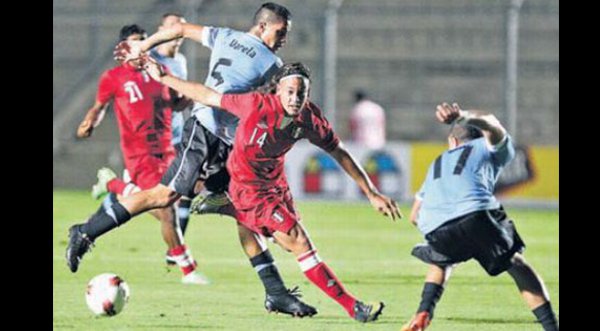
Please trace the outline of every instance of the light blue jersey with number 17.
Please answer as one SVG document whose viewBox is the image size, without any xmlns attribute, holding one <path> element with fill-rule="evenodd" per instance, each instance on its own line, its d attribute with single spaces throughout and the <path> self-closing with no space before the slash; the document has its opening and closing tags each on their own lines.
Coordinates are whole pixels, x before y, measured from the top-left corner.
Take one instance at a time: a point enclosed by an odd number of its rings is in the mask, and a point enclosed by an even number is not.
<svg viewBox="0 0 600 331">
<path fill-rule="evenodd" d="M 430 166 L 424 182 L 415 198 L 422 201 L 417 220 L 419 230 L 425 235 L 447 222 L 456 218 L 475 211 L 500 208 L 500 204 L 493 194 L 495 185 L 503 168 L 514 158 L 515 152 L 511 137 L 507 135 L 497 146 L 489 146 L 485 138 L 478 138 L 446 151 L 439 156 Z"/>
<path fill-rule="evenodd" d="M 241 93 L 250 91 L 264 84 L 282 64 L 281 59 L 277 56 L 257 37 L 248 33 L 226 28 L 209 27 L 205 26 L 202 32 L 202 44 L 212 50 L 209 65 L 209 72 L 204 84 L 222 93 Z M 192 111 L 192 115 L 196 117 L 205 128 L 231 146 L 233 142 L 238 122 L 238 118 L 231 114 L 217 109 L 213 109 L 197 102 Z"/>
</svg>

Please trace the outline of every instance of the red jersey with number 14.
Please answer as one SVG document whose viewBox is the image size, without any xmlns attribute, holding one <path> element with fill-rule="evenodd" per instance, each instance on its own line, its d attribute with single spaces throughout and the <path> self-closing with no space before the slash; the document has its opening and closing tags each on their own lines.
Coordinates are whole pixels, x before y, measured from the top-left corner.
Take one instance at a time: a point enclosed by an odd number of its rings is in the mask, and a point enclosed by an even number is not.
<svg viewBox="0 0 600 331">
<path fill-rule="evenodd" d="M 227 162 L 227 168 L 234 184 L 249 185 L 258 190 L 264 190 L 279 186 L 287 186 L 284 171 L 284 156 L 298 140 L 306 138 L 312 143 L 329 152 L 337 147 L 339 139 L 318 107 L 310 101 L 297 116 L 293 117 L 284 116 L 285 112 L 278 97 L 273 94 L 247 93 L 245 94 L 224 94 L 221 101 L 221 108 L 237 116 L 240 120 L 236 133 L 234 146 Z"/>
<path fill-rule="evenodd" d="M 155 81 L 144 72 L 137 70 L 128 64 L 115 67 L 104 72 L 100 79 L 97 97 L 97 102 L 106 103 L 114 98 L 114 108 L 117 118 L 121 141 L 121 148 L 125 158 L 147 154 L 159 154 L 173 151 L 171 144 L 171 121 L 172 115 L 170 107 L 164 107 L 164 102 L 170 100 L 169 92 L 167 87 Z"/>
</svg>

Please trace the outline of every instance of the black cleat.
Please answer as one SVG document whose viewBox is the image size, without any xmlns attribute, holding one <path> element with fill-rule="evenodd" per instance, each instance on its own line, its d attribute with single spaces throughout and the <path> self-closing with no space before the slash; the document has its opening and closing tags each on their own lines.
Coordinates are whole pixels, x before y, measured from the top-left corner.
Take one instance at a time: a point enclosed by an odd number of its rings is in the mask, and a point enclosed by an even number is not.
<svg viewBox="0 0 600 331">
<path fill-rule="evenodd" d="M 165 256 L 165 261 L 168 267 L 172 267 L 177 265 L 177 263 L 175 259 L 172 255 L 171 256 L 168 250 Z"/>
<path fill-rule="evenodd" d="M 377 320 L 382 311 L 385 306 L 383 302 L 379 302 L 370 304 L 366 304 L 360 301 L 356 301 L 354 307 L 354 319 L 358 321 L 363 323 L 370 322 Z"/>
<path fill-rule="evenodd" d="M 299 317 L 301 318 L 307 316 L 311 317 L 319 312 L 315 308 L 302 302 L 299 298 L 301 296 L 297 286 L 285 293 L 286 294 L 276 295 L 271 295 L 267 294 L 265 301 L 265 307 L 268 312 L 272 312 L 288 314 L 294 317 Z"/>
<path fill-rule="evenodd" d="M 70 270 L 74 273 L 78 270 L 79 264 L 84 254 L 90 250 L 93 245 L 93 241 L 88 238 L 86 234 L 82 233 L 79 229 L 80 225 L 76 224 L 69 228 L 69 241 L 68 245 L 66 249 L 66 256 L 67 264 Z"/>
<path fill-rule="evenodd" d="M 192 201 L 190 208 L 190 214 L 217 214 L 230 216 L 235 218 L 235 208 L 232 203 L 228 196 L 224 193 L 210 193 L 203 197 L 199 196 Z"/>
</svg>

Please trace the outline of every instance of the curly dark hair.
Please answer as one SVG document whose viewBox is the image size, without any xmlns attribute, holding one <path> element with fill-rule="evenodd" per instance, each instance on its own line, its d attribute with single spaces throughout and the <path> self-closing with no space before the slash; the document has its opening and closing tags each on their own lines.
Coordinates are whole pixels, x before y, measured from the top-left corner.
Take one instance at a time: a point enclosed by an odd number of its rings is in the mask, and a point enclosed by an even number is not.
<svg viewBox="0 0 600 331">
<path fill-rule="evenodd" d="M 275 93 L 277 85 L 282 78 L 291 75 L 301 75 L 305 77 L 310 80 L 311 73 L 309 67 L 304 64 L 300 62 L 296 62 L 292 63 L 286 63 L 280 68 L 278 70 L 267 83 L 257 89 L 257 91 L 267 94 L 271 94 Z"/>
</svg>

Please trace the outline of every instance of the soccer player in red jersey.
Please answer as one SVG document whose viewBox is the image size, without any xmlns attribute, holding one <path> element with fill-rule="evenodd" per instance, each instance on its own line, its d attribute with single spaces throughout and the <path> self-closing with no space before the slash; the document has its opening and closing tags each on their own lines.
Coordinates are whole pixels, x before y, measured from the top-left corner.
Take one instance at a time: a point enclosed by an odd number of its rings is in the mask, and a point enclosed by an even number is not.
<svg viewBox="0 0 600 331">
<path fill-rule="evenodd" d="M 165 73 L 153 60 L 145 62 L 146 71 L 155 79 L 198 102 L 227 111 L 239 117 L 240 121 L 236 134 L 233 150 L 227 161 L 227 168 L 231 176 L 229 194 L 238 213 L 237 221 L 253 232 L 274 238 L 278 244 L 295 255 L 301 269 L 309 280 L 342 306 L 351 317 L 361 322 L 375 321 L 383 310 L 383 302 L 365 304 L 348 292 L 330 268 L 321 260 L 296 211 L 284 171 L 284 157 L 297 141 L 305 138 L 329 153 L 356 182 L 368 198 L 375 209 L 394 220 L 401 215 L 396 203 L 386 196 L 379 193 L 362 168 L 345 148 L 318 106 L 308 100 L 310 85 L 310 72 L 302 63 L 285 64 L 273 77 L 272 82 L 276 92 L 264 94 L 256 92 L 240 94 L 222 94 L 201 84 L 181 80 Z"/>
<path fill-rule="evenodd" d="M 70 231 L 66 254 L 70 264 L 78 264 L 94 242 L 87 238 L 96 238 L 121 225 L 143 211 L 171 206 L 180 196 L 195 196 L 198 192 L 198 181 L 209 190 L 216 193 L 226 192 L 230 178 L 225 169 L 238 118 L 218 110 L 201 110 L 206 107 L 196 102 L 197 108 L 185 123 L 182 143 L 178 145 L 175 159 L 159 183 L 153 188 L 139 192 L 123 198 L 106 209 L 101 209 L 87 219 L 85 227 L 79 223 L 80 229 L 91 229 L 93 232 Z M 253 17 L 254 24 L 247 33 L 231 29 L 190 24 L 175 25 L 172 29 L 163 29 L 141 43 L 122 42 L 117 46 L 115 55 L 118 61 L 129 61 L 145 55 L 144 51 L 161 42 L 183 37 L 199 41 L 211 49 L 211 73 L 207 78 L 207 84 L 221 91 L 250 91 L 266 82 L 283 62 L 274 53 L 284 45 L 291 25 L 291 13 L 283 6 L 271 2 L 262 4 Z M 265 288 L 265 298 L 264 305 L 267 310 L 303 317 L 317 315 L 317 309 L 301 301 L 297 291 L 286 287 L 271 254 L 262 237 L 238 224 L 240 243 Z M 229 65 L 213 65 L 221 62 L 223 56 L 236 59 Z M 217 210 L 234 209 L 231 203 L 220 204 Z M 202 113 L 210 115 L 208 119 Z"/>
<path fill-rule="evenodd" d="M 140 60 L 134 60 L 105 71 L 101 76 L 96 100 L 77 130 L 78 137 L 83 138 L 90 137 L 94 128 L 101 122 L 108 102 L 113 101 L 120 134 L 121 149 L 126 167 L 133 181 L 142 189 L 151 188 L 158 184 L 175 156 L 175 152 L 171 142 L 171 121 L 173 100 L 169 88 L 151 79 L 147 73 L 142 70 Z M 184 275 L 182 282 L 187 283 L 202 284 L 206 283 L 205 277 L 196 271 L 196 263 L 186 248 L 175 224 L 169 216 L 167 208 L 151 210 L 151 214 L 162 222 L 161 230 L 163 237 Z M 121 28 L 120 40 L 140 40 L 145 38 L 145 31 L 137 25 L 129 25 Z M 72 263 L 72 257 L 67 256 L 68 263 L 72 272 L 76 272 L 78 263 Z M 84 224 L 71 227 L 70 231 L 81 231 L 87 233 L 81 226 L 95 226 Z M 90 232 L 97 235 L 104 233 L 100 228 Z M 112 194 L 112 202 L 116 202 L 116 197 Z M 82 240 L 94 240 L 94 238 L 83 238 Z M 100 208 L 108 209 L 104 204 Z"/>
</svg>

